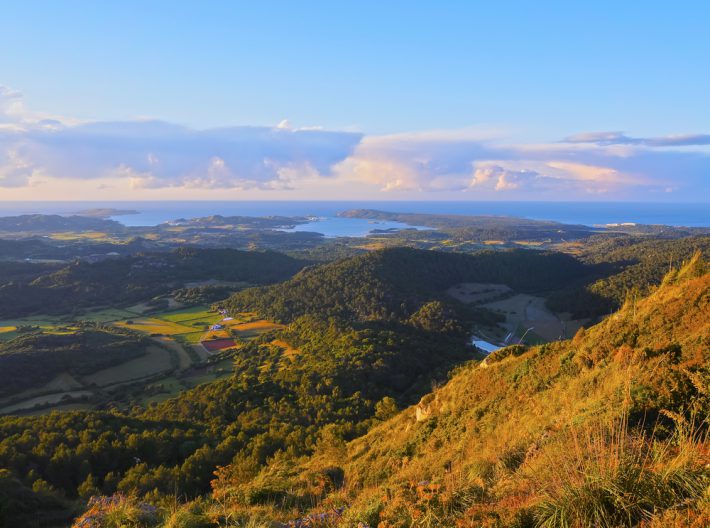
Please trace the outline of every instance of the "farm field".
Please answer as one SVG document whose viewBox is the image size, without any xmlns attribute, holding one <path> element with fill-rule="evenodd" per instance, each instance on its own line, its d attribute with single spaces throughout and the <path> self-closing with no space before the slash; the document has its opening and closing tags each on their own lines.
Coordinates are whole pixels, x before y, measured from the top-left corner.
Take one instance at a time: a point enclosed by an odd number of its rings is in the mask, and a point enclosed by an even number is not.
<svg viewBox="0 0 710 528">
<path fill-rule="evenodd" d="M 462 283 L 451 287 L 445 292 L 450 296 L 464 303 L 479 303 L 494 299 L 506 294 L 513 292 L 508 286 L 501 284 L 477 283 Z"/>
<path fill-rule="evenodd" d="M 70 374 L 65 372 L 59 374 L 47 383 L 43 385 L 22 391 L 11 396 L 0 399 L 0 406 L 6 404 L 11 401 L 15 401 L 29 399 L 41 395 L 49 394 L 57 392 L 64 392 L 83 388 L 83 385 Z"/>
<path fill-rule="evenodd" d="M 502 324 L 512 335 L 522 336 L 526 329 L 533 328 L 526 337 L 526 342 L 530 343 L 551 341 L 559 339 L 565 332 L 566 325 L 564 321 L 545 307 L 545 298 L 524 294 L 517 294 L 504 299 L 482 304 L 483 307 L 502 313 L 506 318 L 506 322 Z"/>
<path fill-rule="evenodd" d="M 12 413 L 39 414 L 53 410 L 91 409 L 105 400 L 108 390 L 112 395 L 113 401 L 121 405 L 141 404 L 146 405 L 173 397 L 187 389 L 229 375 L 232 370 L 232 362 L 228 357 L 221 359 L 214 357 L 219 351 L 237 345 L 234 339 L 250 340 L 266 332 L 283 327 L 278 324 L 258 318 L 255 313 L 242 313 L 226 316 L 205 305 L 140 315 L 147 304 L 128 308 L 109 308 L 86 312 L 76 318 L 82 321 L 109 324 L 148 335 L 156 344 L 147 348 L 145 355 L 81 377 L 74 377 L 65 371 L 43 385 L 29 389 L 0 400 L 0 414 Z M 0 340 L 11 340 L 19 335 L 18 328 L 31 327 L 44 333 L 56 335 L 72 333 L 79 329 L 63 317 L 34 316 L 23 319 L 0 321 Z M 284 344 L 284 358 L 293 359 L 297 352 Z M 222 328 L 210 329 L 218 323 Z"/>
<path fill-rule="evenodd" d="M 242 313 L 226 316 L 204 306 L 200 306 L 154 314 L 149 317 L 141 317 L 120 321 L 113 323 L 118 326 L 148 334 L 161 334 L 186 345 L 197 345 L 202 342 L 233 339 L 230 331 L 237 331 L 239 338 L 250 339 L 271 330 L 282 328 L 282 325 L 261 319 L 256 319 L 256 315 L 252 313 Z M 214 329 L 210 328 L 218 323 L 222 328 Z M 225 348 L 214 346 L 214 350 Z"/>
<path fill-rule="evenodd" d="M 231 329 L 239 332 L 240 337 L 247 338 L 257 336 L 269 331 L 283 328 L 283 325 L 262 319 L 263 320 L 259 320 L 243 323 L 237 323 L 229 326 Z"/>
<path fill-rule="evenodd" d="M 0 341 L 9 340 L 14 338 L 17 334 L 17 327 L 12 325 L 7 326 L 0 326 Z"/>
<path fill-rule="evenodd" d="M 170 338 L 162 336 L 164 337 L 156 337 L 155 340 L 159 342 L 164 346 L 174 351 L 178 359 L 178 368 L 182 370 L 189 368 L 193 362 L 192 358 L 185 349 L 183 345 Z"/>
<path fill-rule="evenodd" d="M 100 387 L 104 387 L 132 381 L 165 372 L 170 370 L 174 365 L 170 352 L 159 346 L 149 346 L 145 355 L 110 368 L 104 369 L 84 377 L 84 381 L 90 384 L 95 384 Z"/>
<path fill-rule="evenodd" d="M 0 414 L 12 413 L 20 410 L 31 409 L 37 406 L 52 404 L 61 402 L 64 399 L 69 398 L 73 399 L 92 396 L 92 392 L 88 390 L 81 390 L 77 391 L 72 391 L 55 393 L 39 396 L 0 408 Z"/>
<path fill-rule="evenodd" d="M 571 320 L 567 314 L 555 314 L 548 309 L 545 304 L 545 298 L 533 295 L 517 293 L 507 286 L 502 284 L 474 283 L 462 283 L 453 286 L 446 291 L 448 295 L 462 302 L 469 304 L 475 304 L 501 314 L 507 319 L 495 329 L 486 329 L 486 333 L 491 333 L 493 338 L 499 340 L 509 333 L 519 338 L 529 329 L 525 339 L 528 344 L 547 342 L 573 336 L 583 322 Z"/>
<path fill-rule="evenodd" d="M 105 323 L 112 322 L 137 316 L 137 312 L 129 309 L 123 309 L 109 308 L 100 310 L 88 312 L 84 314 L 78 315 L 77 320 Z"/>
<path fill-rule="evenodd" d="M 189 333 L 194 331 L 194 328 L 193 328 L 154 317 L 140 318 L 113 323 L 117 326 L 148 334 L 156 334 L 171 335 Z"/>
</svg>

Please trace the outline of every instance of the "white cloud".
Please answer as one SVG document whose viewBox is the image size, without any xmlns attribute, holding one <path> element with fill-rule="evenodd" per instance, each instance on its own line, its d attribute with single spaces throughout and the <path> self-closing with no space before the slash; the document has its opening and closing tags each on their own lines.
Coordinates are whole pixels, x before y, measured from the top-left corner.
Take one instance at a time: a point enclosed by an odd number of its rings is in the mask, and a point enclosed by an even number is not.
<svg viewBox="0 0 710 528">
<path fill-rule="evenodd" d="M 68 188 L 93 179 L 92 189 L 124 188 L 143 193 L 161 189 L 187 196 L 218 196 L 226 190 L 257 192 L 287 192 L 298 198 L 347 198 L 353 189 L 365 195 L 380 191 L 395 197 L 460 197 L 462 192 L 474 199 L 500 198 L 517 199 L 582 199 L 602 194 L 616 198 L 641 199 L 672 190 L 674 196 L 686 199 L 707 197 L 710 174 L 710 154 L 701 147 L 710 143 L 710 135 L 693 134 L 648 138 L 632 138 L 621 132 L 581 133 L 556 142 L 515 144 L 505 141 L 502 130 L 468 129 L 371 136 L 345 131 L 329 131 L 318 128 L 294 128 L 286 119 L 272 127 L 232 127 L 198 130 L 153 119 L 113 122 L 81 122 L 29 112 L 18 92 L 0 86 L 0 188 L 20 188 L 33 184 Z"/>
<path fill-rule="evenodd" d="M 658 137 L 637 138 L 627 136 L 623 132 L 615 131 L 613 132 L 589 132 L 577 134 L 567 137 L 563 141 L 567 143 L 592 143 L 602 145 L 641 145 L 655 147 L 669 147 L 710 145 L 710 134 L 689 134 L 673 135 Z"/>
<path fill-rule="evenodd" d="M 162 187 L 264 189 L 285 188 L 299 170 L 309 175 L 331 176 L 331 167 L 348 157 L 361 138 L 360 134 L 348 132 L 294 129 L 285 120 L 275 127 L 235 127 L 206 130 L 196 130 L 156 120 L 140 120 L 121 122 L 68 123 L 57 120 L 50 121 L 24 111 L 21 94 L 3 88 L 0 92 L 0 121 L 8 125 L 0 129 L 0 186 L 20 186 L 26 184 L 34 174 L 41 173 L 56 179 L 68 178 L 89 179 L 120 177 L 130 180 L 132 188 L 158 188 Z"/>
</svg>

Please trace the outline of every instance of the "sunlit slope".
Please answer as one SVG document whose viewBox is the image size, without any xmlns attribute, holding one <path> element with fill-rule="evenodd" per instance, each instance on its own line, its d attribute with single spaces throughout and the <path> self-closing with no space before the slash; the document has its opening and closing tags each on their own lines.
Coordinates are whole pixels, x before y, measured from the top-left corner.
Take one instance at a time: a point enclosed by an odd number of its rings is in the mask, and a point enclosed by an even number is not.
<svg viewBox="0 0 710 528">
<path fill-rule="evenodd" d="M 665 527 L 679 507 L 688 519 L 702 519 L 704 489 L 710 481 L 707 463 L 708 443 L 703 429 L 708 410 L 708 358 L 710 347 L 710 275 L 698 256 L 680 271 L 670 274 L 661 286 L 644 299 L 630 298 L 619 312 L 570 340 L 532 348 L 512 347 L 499 351 L 482 363 L 472 363 L 460 369 L 448 383 L 348 445 L 326 437 L 313 458 L 294 469 L 290 461 L 275 461 L 249 484 L 236 483 L 228 470 L 214 483 L 217 496 L 245 496 L 260 489 L 279 490 L 296 500 L 349 503 L 347 518 L 382 526 L 589 526 L 628 526 L 645 519 Z M 313 475 L 335 474 L 336 467 L 343 471 L 345 485 L 315 486 Z"/>
</svg>

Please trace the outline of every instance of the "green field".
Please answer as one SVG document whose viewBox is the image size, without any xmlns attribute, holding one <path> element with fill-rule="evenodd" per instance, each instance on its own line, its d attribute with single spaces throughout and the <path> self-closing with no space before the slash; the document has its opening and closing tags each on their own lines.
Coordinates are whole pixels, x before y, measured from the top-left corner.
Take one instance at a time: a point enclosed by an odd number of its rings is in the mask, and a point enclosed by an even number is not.
<svg viewBox="0 0 710 528">
<path fill-rule="evenodd" d="M 114 401 L 129 405 L 136 403 L 145 405 L 170 398 L 187 389 L 230 375 L 232 371 L 232 361 L 225 358 L 213 364 L 203 364 L 211 356 L 198 344 L 205 339 L 230 337 L 230 330 L 235 331 L 244 339 L 250 339 L 282 326 L 259 318 L 253 313 L 234 314 L 230 321 L 223 321 L 225 316 L 203 305 L 181 309 L 164 311 L 145 316 L 132 309 L 111 308 L 92 311 L 76 316 L 75 320 L 110 324 L 152 336 L 157 345 L 147 347 L 145 355 L 67 382 L 65 373 L 41 387 L 34 388 L 3 402 L 1 412 L 43 413 L 51 410 L 90 409 L 102 401 L 102 393 L 106 390 L 125 393 Z M 66 334 L 76 331 L 77 327 L 65 317 L 35 316 L 20 319 L 0 321 L 0 342 L 18 337 L 17 327 L 34 327 L 48 334 Z M 88 396 L 88 401 L 67 403 L 63 398 Z M 213 331 L 204 328 L 220 322 L 226 329 Z"/>
<path fill-rule="evenodd" d="M 139 315 L 135 312 L 129 310 L 109 308 L 102 310 L 90 312 L 77 316 L 78 320 L 103 323 L 112 322 L 135 317 Z"/>
<path fill-rule="evenodd" d="M 220 321 L 223 317 L 220 313 L 211 310 L 204 306 L 199 306 L 155 315 L 155 317 L 166 321 L 183 323 L 193 321 L 198 321 L 202 320 L 210 324 Z"/>
<path fill-rule="evenodd" d="M 167 321 L 154 317 L 148 318 L 138 318 L 125 321 L 116 322 L 115 325 L 124 328 L 149 334 L 157 334 L 172 335 L 189 333 L 194 332 L 194 328 L 187 327 L 180 324 Z"/>
</svg>

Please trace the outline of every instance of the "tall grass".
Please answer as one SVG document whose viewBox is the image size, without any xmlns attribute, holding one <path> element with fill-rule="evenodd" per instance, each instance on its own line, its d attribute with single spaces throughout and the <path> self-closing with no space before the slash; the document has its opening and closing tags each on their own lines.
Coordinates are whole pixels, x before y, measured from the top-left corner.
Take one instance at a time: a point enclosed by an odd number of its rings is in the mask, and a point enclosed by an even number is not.
<svg viewBox="0 0 710 528">
<path fill-rule="evenodd" d="M 537 528 L 579 528 L 591 526 L 602 528 L 632 527 L 651 520 L 661 512 L 671 509 L 682 508 L 695 501 L 701 500 L 710 482 L 710 469 L 707 448 L 709 439 L 704 424 L 694 425 L 678 417 L 674 433 L 670 439 L 658 440 L 653 436 L 630 430 L 626 412 L 612 427 L 592 426 L 580 431 L 570 431 L 572 449 L 565 455 L 549 461 L 555 469 L 556 476 L 547 475 L 543 485 L 545 499 L 536 507 L 534 514 Z"/>
</svg>

